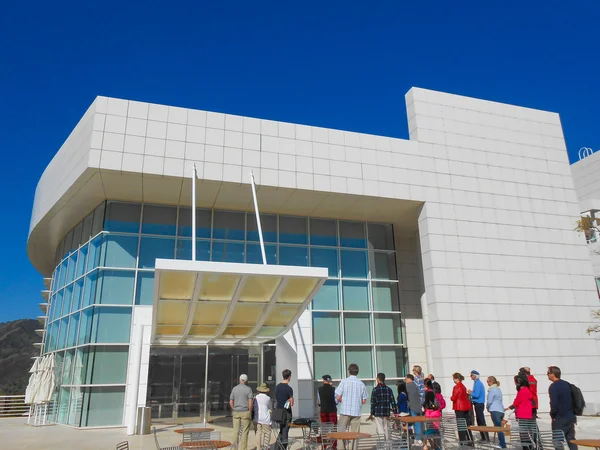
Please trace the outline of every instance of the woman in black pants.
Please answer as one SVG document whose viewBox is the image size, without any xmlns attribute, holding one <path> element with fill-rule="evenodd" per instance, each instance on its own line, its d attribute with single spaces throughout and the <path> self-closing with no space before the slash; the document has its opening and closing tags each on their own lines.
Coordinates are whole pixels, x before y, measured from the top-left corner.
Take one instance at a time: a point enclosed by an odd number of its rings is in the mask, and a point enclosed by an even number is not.
<svg viewBox="0 0 600 450">
<path fill-rule="evenodd" d="M 471 403 L 468 397 L 466 388 L 462 382 L 465 378 L 459 373 L 453 373 L 453 381 L 455 385 L 453 389 L 451 399 L 455 413 L 457 419 L 465 419 L 467 426 L 472 425 L 469 413 L 471 410 Z M 472 432 L 467 428 L 467 430 L 459 430 L 459 439 L 460 443 L 466 443 L 470 446 L 474 445 Z"/>
</svg>

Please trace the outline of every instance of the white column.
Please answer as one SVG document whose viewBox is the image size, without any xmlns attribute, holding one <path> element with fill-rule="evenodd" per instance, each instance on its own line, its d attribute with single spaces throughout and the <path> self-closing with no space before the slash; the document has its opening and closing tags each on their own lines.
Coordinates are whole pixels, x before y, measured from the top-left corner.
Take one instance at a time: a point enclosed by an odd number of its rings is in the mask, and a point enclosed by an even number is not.
<svg viewBox="0 0 600 450">
<path fill-rule="evenodd" d="M 131 435 L 135 433 L 138 406 L 146 406 L 148 374 L 152 317 L 152 306 L 134 306 L 132 316 L 132 322 L 126 383 L 124 422 L 127 428 L 127 434 Z"/>
</svg>

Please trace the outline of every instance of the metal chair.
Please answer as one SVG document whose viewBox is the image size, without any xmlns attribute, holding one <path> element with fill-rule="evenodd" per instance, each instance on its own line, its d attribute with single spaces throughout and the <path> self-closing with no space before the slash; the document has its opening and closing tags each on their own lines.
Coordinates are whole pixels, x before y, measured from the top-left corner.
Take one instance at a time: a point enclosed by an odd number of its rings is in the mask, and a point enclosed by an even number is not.
<svg viewBox="0 0 600 450">
<path fill-rule="evenodd" d="M 539 429 L 535 420 L 518 419 L 518 420 L 513 421 L 511 428 L 511 438 L 510 440 L 511 446 L 517 449 L 528 450 L 534 450 L 538 447 L 539 437 Z"/>
<path fill-rule="evenodd" d="M 258 439 L 257 446 L 260 450 L 269 450 L 271 446 L 271 437 L 272 431 L 271 427 L 262 434 L 262 440 L 260 434 Z"/>
<path fill-rule="evenodd" d="M 333 444 L 338 441 L 337 440 L 325 437 L 327 434 L 337 432 L 338 430 L 337 425 L 330 422 L 322 422 L 320 426 L 321 446 L 323 450 L 329 450 L 333 448 Z"/>
<path fill-rule="evenodd" d="M 156 427 L 153 427 L 153 430 L 154 438 L 157 450 L 180 450 L 182 449 L 178 446 L 166 447 L 161 447 L 158 440 L 157 435 Z"/>
<path fill-rule="evenodd" d="M 124 441 L 119 443 L 118 443 L 116 447 L 116 450 L 129 450 L 129 445 L 128 441 Z"/>
<path fill-rule="evenodd" d="M 376 450 L 380 449 L 385 450 L 385 440 L 374 437 L 369 438 L 357 439 L 355 447 L 356 450 Z"/>
<path fill-rule="evenodd" d="M 289 436 L 289 429 L 288 432 L 288 438 L 286 442 L 282 442 L 280 439 L 280 423 L 274 423 L 272 427 L 272 434 L 275 439 L 275 443 L 274 445 L 276 449 L 281 450 L 285 450 L 291 448 L 291 446 L 297 442 L 297 439 L 293 438 Z"/>
<path fill-rule="evenodd" d="M 566 438 L 562 430 L 553 430 L 551 431 L 538 431 L 539 444 L 539 448 L 544 449 L 566 449 L 568 445 Z"/>
</svg>

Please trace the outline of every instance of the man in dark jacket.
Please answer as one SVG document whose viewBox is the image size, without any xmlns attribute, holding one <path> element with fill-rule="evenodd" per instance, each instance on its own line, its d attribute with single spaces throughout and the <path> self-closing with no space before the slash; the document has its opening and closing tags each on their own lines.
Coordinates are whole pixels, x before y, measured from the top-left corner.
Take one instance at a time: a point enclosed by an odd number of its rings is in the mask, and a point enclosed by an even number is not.
<svg viewBox="0 0 600 450">
<path fill-rule="evenodd" d="M 552 419 L 552 430 L 562 430 L 568 443 L 570 450 L 577 450 L 578 446 L 569 442 L 575 439 L 575 431 L 576 417 L 574 413 L 573 408 L 571 392 L 571 388 L 569 383 L 561 379 L 561 369 L 555 366 L 549 366 L 547 373 L 548 378 L 552 383 L 548 390 L 550 398 L 550 415 Z"/>
</svg>

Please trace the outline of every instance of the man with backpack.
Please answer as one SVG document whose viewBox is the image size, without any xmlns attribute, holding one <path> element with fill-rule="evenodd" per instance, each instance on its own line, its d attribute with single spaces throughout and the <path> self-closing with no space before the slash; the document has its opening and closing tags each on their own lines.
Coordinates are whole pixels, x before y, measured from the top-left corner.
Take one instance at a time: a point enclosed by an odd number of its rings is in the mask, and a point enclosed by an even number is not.
<svg viewBox="0 0 600 450">
<path fill-rule="evenodd" d="M 569 442 L 575 439 L 575 431 L 576 417 L 573 405 L 573 400 L 570 383 L 561 379 L 561 370 L 556 366 L 549 366 L 547 372 L 548 379 L 552 383 L 549 388 L 550 404 L 550 414 L 552 421 L 552 430 L 561 430 L 563 431 L 570 450 L 577 450 L 578 446 Z"/>
</svg>

